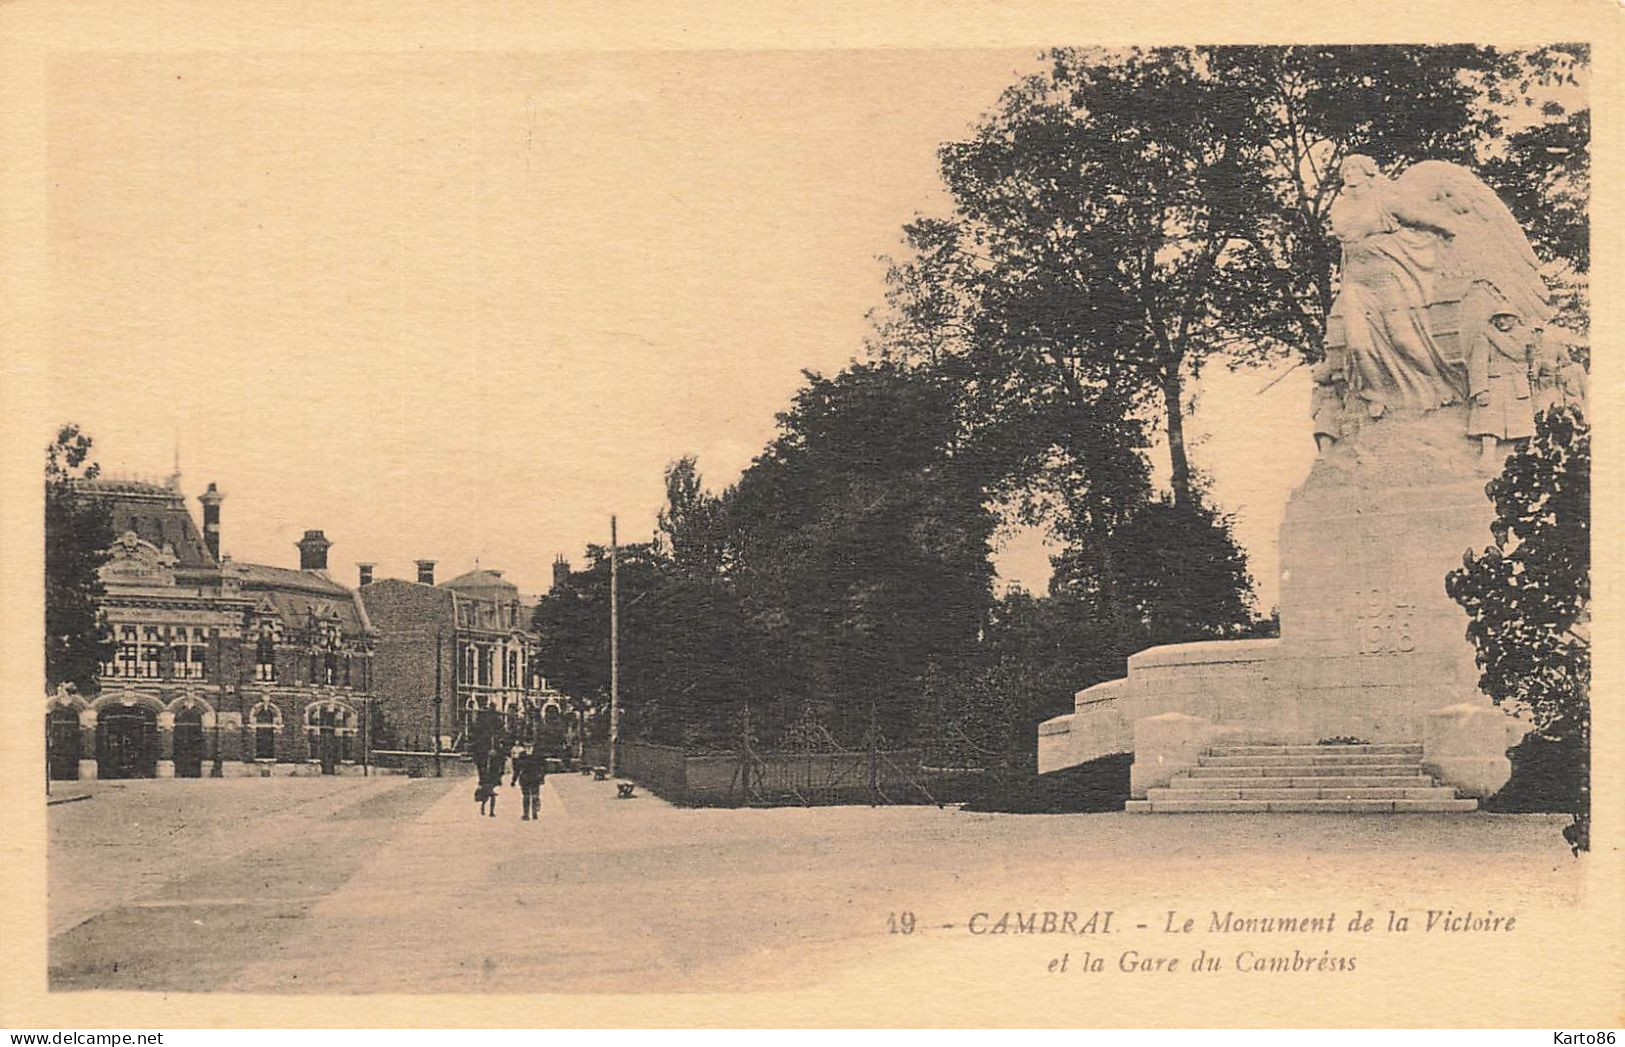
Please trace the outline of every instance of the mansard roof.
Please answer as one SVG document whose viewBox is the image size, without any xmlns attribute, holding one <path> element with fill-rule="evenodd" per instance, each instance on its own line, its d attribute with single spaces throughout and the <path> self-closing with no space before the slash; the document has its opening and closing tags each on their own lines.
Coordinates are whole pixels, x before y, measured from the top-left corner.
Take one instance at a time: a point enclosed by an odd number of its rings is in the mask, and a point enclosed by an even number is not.
<svg viewBox="0 0 1625 1047">
<path fill-rule="evenodd" d="M 177 567 L 182 569 L 213 568 L 219 565 L 209 552 L 179 490 L 168 486 L 142 481 L 99 478 L 95 480 L 79 480 L 74 483 L 75 490 L 108 506 L 114 538 L 130 533 L 162 550 L 168 548 L 174 553 Z"/>
<path fill-rule="evenodd" d="M 337 621 L 345 633 L 359 634 L 372 631 L 371 622 L 357 592 L 333 580 L 324 573 L 242 562 L 229 561 L 224 570 L 236 579 L 243 594 L 262 593 L 261 608 L 267 599 L 289 631 L 307 626 L 313 616 L 320 621 Z"/>
</svg>

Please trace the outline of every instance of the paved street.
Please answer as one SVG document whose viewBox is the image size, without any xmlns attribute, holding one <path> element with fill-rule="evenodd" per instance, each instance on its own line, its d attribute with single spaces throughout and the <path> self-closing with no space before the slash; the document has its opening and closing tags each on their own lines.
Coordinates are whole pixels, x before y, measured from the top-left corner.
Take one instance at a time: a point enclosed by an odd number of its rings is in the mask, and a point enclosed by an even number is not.
<svg viewBox="0 0 1625 1047">
<path fill-rule="evenodd" d="M 915 807 L 745 810 L 678 810 L 648 795 L 617 801 L 612 783 L 564 774 L 548 779 L 540 823 L 520 822 L 517 789 L 503 789 L 500 818 L 477 817 L 471 779 L 376 778 L 117 782 L 85 786 L 92 799 L 50 807 L 51 975 L 53 989 L 224 990 L 250 992 L 631 992 L 793 988 L 844 977 L 921 940 L 888 934 L 887 914 L 911 910 L 945 947 L 938 960 L 975 948 L 984 961 L 1015 956 L 964 934 L 968 915 L 981 910 L 1100 907 L 1156 918 L 1165 904 L 1259 904 L 1283 894 L 1342 907 L 1432 903 L 1516 910 L 1564 909 L 1578 897 L 1581 873 L 1559 838 L 1560 818 L 1540 816 L 1267 816 L 997 815 Z"/>
</svg>

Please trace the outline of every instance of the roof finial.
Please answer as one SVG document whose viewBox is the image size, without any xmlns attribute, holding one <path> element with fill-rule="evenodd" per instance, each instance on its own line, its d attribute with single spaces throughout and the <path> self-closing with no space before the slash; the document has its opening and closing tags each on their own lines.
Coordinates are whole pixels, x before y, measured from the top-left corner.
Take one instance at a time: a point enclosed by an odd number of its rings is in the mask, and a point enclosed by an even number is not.
<svg viewBox="0 0 1625 1047">
<path fill-rule="evenodd" d="M 179 491 L 181 475 L 180 460 L 180 443 L 177 429 L 175 434 L 173 471 L 168 479 L 168 485 L 171 490 Z"/>
</svg>

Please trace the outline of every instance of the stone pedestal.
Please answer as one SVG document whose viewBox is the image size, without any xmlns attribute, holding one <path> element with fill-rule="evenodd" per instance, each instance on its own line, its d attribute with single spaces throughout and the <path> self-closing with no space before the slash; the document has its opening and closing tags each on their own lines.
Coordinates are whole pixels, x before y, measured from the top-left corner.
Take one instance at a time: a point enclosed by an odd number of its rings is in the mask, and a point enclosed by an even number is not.
<svg viewBox="0 0 1625 1047">
<path fill-rule="evenodd" d="M 78 763 L 78 780 L 82 782 L 87 781 L 95 781 L 98 777 L 98 762 L 94 759 L 80 759 Z"/>
<path fill-rule="evenodd" d="M 1079 692 L 1073 714 L 1040 725 L 1039 770 L 1045 772 L 1132 750 L 1140 767 L 1138 724 L 1169 713 L 1206 720 L 1232 744 L 1310 744 L 1335 738 L 1375 743 L 1412 743 L 1423 740 L 1432 712 L 1446 706 L 1471 707 L 1472 755 L 1464 728 L 1454 729 L 1451 753 L 1440 750 L 1440 778 L 1470 791 L 1494 778 L 1511 720 L 1478 691 L 1473 649 L 1465 637 L 1466 615 L 1444 591 L 1445 574 L 1461 564 L 1464 552 L 1489 544 L 1492 515 L 1474 445 L 1465 436 L 1465 408 L 1444 409 L 1370 424 L 1326 452 L 1291 498 L 1280 534 L 1281 639 L 1196 643 L 1148 649 L 1129 658 L 1129 676 Z"/>
<path fill-rule="evenodd" d="M 1141 719 L 1134 724 L 1134 760 L 1130 772 L 1131 796 L 1144 799 L 1149 789 L 1165 786 L 1178 774 L 1197 766 L 1199 757 L 1212 741 L 1215 726 L 1206 719 L 1171 712 Z"/>
<path fill-rule="evenodd" d="M 1510 779 L 1512 769 L 1507 750 L 1522 741 L 1528 726 L 1494 709 L 1471 703 L 1461 703 L 1435 710 L 1427 714 L 1424 725 L 1422 766 L 1425 771 L 1454 786 L 1463 794 L 1483 799 L 1493 795 Z"/>
</svg>

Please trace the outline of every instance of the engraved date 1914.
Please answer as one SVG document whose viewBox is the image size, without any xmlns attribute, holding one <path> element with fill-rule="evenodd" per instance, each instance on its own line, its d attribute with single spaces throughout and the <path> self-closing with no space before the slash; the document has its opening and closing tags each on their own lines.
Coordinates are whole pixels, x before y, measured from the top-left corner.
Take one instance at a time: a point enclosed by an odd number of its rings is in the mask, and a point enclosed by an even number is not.
<svg viewBox="0 0 1625 1047">
<path fill-rule="evenodd" d="M 1388 593 L 1381 588 L 1361 591 L 1362 603 L 1356 621 L 1359 654 L 1372 655 L 1406 653 L 1415 650 L 1413 620 L 1414 604 L 1393 601 Z"/>
</svg>

